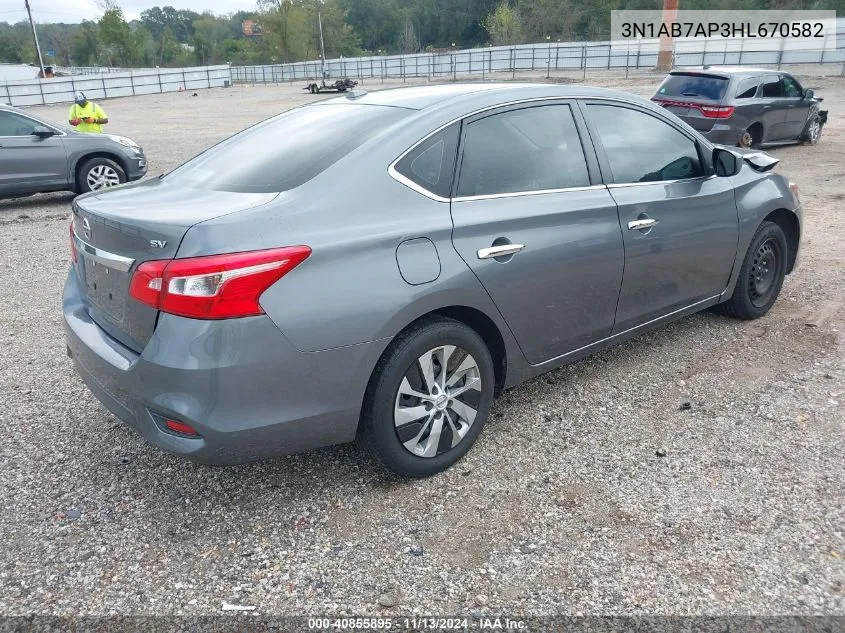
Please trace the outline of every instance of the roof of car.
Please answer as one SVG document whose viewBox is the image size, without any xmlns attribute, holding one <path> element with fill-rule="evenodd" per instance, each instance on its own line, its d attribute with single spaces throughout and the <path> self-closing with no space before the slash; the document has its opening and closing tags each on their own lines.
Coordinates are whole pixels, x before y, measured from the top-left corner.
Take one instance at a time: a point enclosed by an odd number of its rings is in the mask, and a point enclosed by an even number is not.
<svg viewBox="0 0 845 633">
<path fill-rule="evenodd" d="M 571 85 L 515 82 L 505 83 L 469 82 L 461 83 L 407 87 L 380 90 L 369 93 L 356 90 L 345 96 L 329 100 L 322 103 L 347 103 L 351 100 L 361 104 L 389 106 L 421 110 L 434 105 L 484 92 L 486 96 L 501 95 L 505 101 L 513 97 L 518 97 L 520 92 L 530 92 L 532 98 L 541 97 L 579 98 L 588 97 L 613 97 L 637 100 L 637 97 L 629 93 L 581 85 Z"/>
<path fill-rule="evenodd" d="M 720 76 L 753 76 L 763 74 L 777 74 L 782 71 L 754 67 L 734 66 L 708 66 L 706 67 L 696 67 L 677 69 L 672 69 L 671 74 L 708 74 Z"/>
</svg>

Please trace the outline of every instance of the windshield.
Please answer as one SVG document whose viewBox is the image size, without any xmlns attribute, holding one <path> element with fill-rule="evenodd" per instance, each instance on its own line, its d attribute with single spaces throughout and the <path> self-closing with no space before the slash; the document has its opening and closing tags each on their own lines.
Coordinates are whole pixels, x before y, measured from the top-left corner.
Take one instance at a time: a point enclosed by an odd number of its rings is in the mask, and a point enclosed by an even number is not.
<svg viewBox="0 0 845 633">
<path fill-rule="evenodd" d="M 701 98 L 720 102 L 726 91 L 729 82 L 728 78 L 709 75 L 686 73 L 671 73 L 663 82 L 657 92 L 658 97 L 678 98 L 682 97 Z"/>
<path fill-rule="evenodd" d="M 287 191 L 305 183 L 374 136 L 415 111 L 402 108 L 349 104 L 313 105 L 295 109 L 254 126 L 224 141 L 189 161 L 165 177 L 166 181 L 186 187 L 245 193 L 266 193 Z"/>
</svg>

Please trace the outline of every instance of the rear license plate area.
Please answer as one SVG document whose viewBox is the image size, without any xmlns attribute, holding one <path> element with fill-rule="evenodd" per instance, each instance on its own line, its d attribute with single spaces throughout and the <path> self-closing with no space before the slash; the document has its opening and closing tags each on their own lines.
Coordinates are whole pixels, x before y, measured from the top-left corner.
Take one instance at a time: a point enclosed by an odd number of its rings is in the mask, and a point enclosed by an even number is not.
<svg viewBox="0 0 845 633">
<path fill-rule="evenodd" d="M 83 264 L 87 298 L 91 303 L 117 323 L 121 323 L 123 319 L 123 313 L 127 289 L 125 285 L 125 274 L 119 270 L 113 269 L 89 257 L 80 252 L 80 258 Z"/>
</svg>

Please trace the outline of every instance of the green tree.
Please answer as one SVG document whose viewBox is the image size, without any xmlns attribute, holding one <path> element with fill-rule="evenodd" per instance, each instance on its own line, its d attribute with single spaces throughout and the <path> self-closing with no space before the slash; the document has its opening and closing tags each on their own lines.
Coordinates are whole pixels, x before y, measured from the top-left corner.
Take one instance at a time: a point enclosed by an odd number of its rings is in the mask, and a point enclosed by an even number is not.
<svg viewBox="0 0 845 633">
<path fill-rule="evenodd" d="M 506 0 L 502 0 L 495 10 L 486 16 L 482 22 L 482 25 L 489 35 L 491 43 L 496 46 L 516 44 L 522 42 L 522 28 L 520 20 L 520 16 L 517 8 L 510 5 Z"/>
<path fill-rule="evenodd" d="M 98 63 L 99 53 L 99 39 L 98 35 L 99 27 L 95 22 L 85 20 L 74 33 L 71 40 L 71 57 L 73 65 L 86 66 L 94 65 Z"/>
</svg>

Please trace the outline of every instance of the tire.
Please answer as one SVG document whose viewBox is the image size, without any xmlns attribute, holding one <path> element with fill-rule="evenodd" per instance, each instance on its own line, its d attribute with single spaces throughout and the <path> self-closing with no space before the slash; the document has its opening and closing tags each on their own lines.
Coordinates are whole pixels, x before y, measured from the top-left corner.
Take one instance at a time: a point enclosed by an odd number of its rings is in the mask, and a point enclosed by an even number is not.
<svg viewBox="0 0 845 633">
<path fill-rule="evenodd" d="M 748 149 L 760 149 L 762 138 L 762 128 L 757 124 L 751 124 L 741 135 L 737 145 L 740 147 Z"/>
<path fill-rule="evenodd" d="M 819 141 L 822 132 L 823 126 L 820 115 L 816 114 L 809 119 L 805 128 L 801 135 L 800 140 L 805 143 L 811 145 L 816 145 Z"/>
<path fill-rule="evenodd" d="M 729 300 L 716 306 L 717 311 L 728 316 L 746 320 L 756 319 L 765 315 L 776 301 L 784 281 L 788 257 L 788 245 L 786 237 L 779 225 L 765 220 L 757 230 L 747 250 L 733 294 Z"/>
<path fill-rule="evenodd" d="M 125 183 L 127 179 L 124 169 L 117 163 L 110 159 L 102 157 L 95 157 L 84 162 L 79 169 L 77 175 L 77 189 L 78 193 L 85 193 L 110 187 Z M 93 184 L 100 181 L 99 185 Z"/>
<path fill-rule="evenodd" d="M 366 393 L 359 430 L 359 439 L 374 458 L 393 472 L 405 477 L 419 478 L 431 476 L 448 468 L 462 458 L 475 442 L 487 419 L 493 397 L 495 377 L 491 355 L 483 340 L 473 329 L 460 322 L 443 318 L 426 318 L 399 335 L 391 344 L 375 368 Z M 454 378 L 454 382 L 447 392 L 463 391 L 453 398 L 439 390 Z M 427 382 L 422 369 L 423 365 L 432 368 Z M 445 358 L 445 373 L 444 377 L 442 362 Z"/>
<path fill-rule="evenodd" d="M 314 84 L 313 83 L 310 87 L 310 90 L 311 94 L 317 94 L 318 90 L 317 86 Z"/>
</svg>

